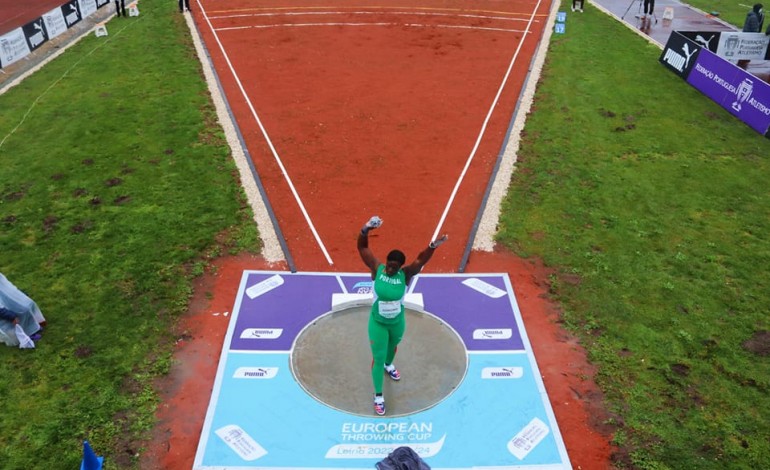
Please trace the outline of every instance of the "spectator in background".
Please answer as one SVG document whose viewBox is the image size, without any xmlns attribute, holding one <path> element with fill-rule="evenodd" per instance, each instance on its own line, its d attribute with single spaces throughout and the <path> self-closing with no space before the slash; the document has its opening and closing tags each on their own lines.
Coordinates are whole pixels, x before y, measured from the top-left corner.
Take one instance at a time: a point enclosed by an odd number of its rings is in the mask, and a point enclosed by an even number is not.
<svg viewBox="0 0 770 470">
<path fill-rule="evenodd" d="M 583 12 L 583 1 L 585 0 L 572 0 L 572 5 L 571 9 L 574 13 L 576 11 Z"/>
<path fill-rule="evenodd" d="M 185 11 L 189 12 L 191 11 L 190 9 L 189 0 L 178 0 L 179 9 L 180 13 Z"/>
<path fill-rule="evenodd" d="M 744 23 L 743 32 L 761 32 L 763 27 L 764 18 L 763 9 L 763 5 L 758 3 L 753 6 L 751 11 L 748 12 Z"/>
<path fill-rule="evenodd" d="M 757 2 L 747 14 L 742 31 L 752 33 L 761 32 L 763 27 L 764 20 L 763 5 Z M 745 70 L 750 62 L 750 60 L 741 59 L 737 61 L 737 66 Z"/>
<path fill-rule="evenodd" d="M 117 16 L 121 16 L 121 11 L 123 17 L 127 17 L 125 5 L 125 0 L 115 0 L 115 4 L 116 8 Z"/>
<path fill-rule="evenodd" d="M 642 21 L 646 18 L 648 22 L 653 18 L 654 14 L 655 0 L 643 0 L 643 12 Z"/>
</svg>

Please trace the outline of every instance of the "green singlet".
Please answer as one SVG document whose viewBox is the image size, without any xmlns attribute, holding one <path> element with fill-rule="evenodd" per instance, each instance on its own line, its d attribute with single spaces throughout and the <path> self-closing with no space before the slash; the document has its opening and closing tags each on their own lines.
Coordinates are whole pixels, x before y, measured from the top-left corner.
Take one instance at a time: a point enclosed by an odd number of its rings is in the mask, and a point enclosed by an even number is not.
<svg viewBox="0 0 770 470">
<path fill-rule="evenodd" d="M 377 269 L 374 279 L 374 290 L 376 297 L 371 310 L 368 331 L 373 358 L 372 369 L 372 377 L 375 393 L 382 393 L 384 364 L 392 364 L 396 352 L 396 348 L 403 336 L 405 329 L 405 314 L 402 300 L 406 292 L 406 277 L 404 271 L 400 270 L 393 276 L 388 276 L 385 272 L 385 265 L 381 264 Z"/>
<path fill-rule="evenodd" d="M 398 322 L 398 317 L 404 315 L 404 307 L 402 301 L 406 291 L 406 277 L 404 271 L 400 269 L 394 276 L 388 276 L 385 272 L 385 265 L 381 264 L 378 268 L 374 280 L 374 290 L 376 297 L 372 307 L 372 314 L 375 320 L 381 323 L 392 324 Z"/>
</svg>

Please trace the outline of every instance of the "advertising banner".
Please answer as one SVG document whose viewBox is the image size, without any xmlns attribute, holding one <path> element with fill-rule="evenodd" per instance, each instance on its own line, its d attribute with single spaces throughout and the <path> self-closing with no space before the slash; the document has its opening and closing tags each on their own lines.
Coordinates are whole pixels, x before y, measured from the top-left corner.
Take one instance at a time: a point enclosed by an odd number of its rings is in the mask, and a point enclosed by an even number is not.
<svg viewBox="0 0 770 470">
<path fill-rule="evenodd" d="M 770 54 L 767 47 L 770 43 L 770 38 L 763 33 L 747 33 L 736 31 L 714 31 L 702 32 L 676 31 L 704 48 L 721 57 L 728 60 L 770 60 Z"/>
<path fill-rule="evenodd" d="M 54 38 L 65 32 L 67 28 L 61 8 L 56 8 L 42 15 L 45 26 L 49 36 L 49 40 Z"/>
<path fill-rule="evenodd" d="M 61 6 L 61 10 L 68 28 L 72 27 L 79 22 L 82 18 L 79 11 L 78 6 L 78 0 L 73 0 L 67 3 L 66 3 Z"/>
<path fill-rule="evenodd" d="M 96 0 L 78 0 L 78 4 L 80 13 L 81 14 L 81 18 L 85 18 L 96 12 L 97 8 Z"/>
<path fill-rule="evenodd" d="M 30 51 L 33 51 L 48 40 L 48 36 L 44 26 L 44 22 L 41 17 L 29 23 L 22 27 L 22 29 L 26 38 Z"/>
<path fill-rule="evenodd" d="M 714 53 L 718 53 L 718 50 L 721 33 L 718 31 L 696 32 L 690 31 L 676 31 L 676 33 L 687 38 L 704 48 L 709 50 Z"/>
<path fill-rule="evenodd" d="M 691 40 L 683 34 L 675 31 L 671 34 L 659 60 L 662 64 L 752 128 L 766 137 L 770 137 L 770 85 L 727 60 L 712 52 L 714 38 L 705 38 L 699 34 L 699 39 Z"/>
<path fill-rule="evenodd" d="M 682 78 L 686 79 L 695 63 L 699 53 L 702 48 L 693 41 L 676 32 L 672 32 L 662 52 L 659 60 L 664 65 Z"/>
<path fill-rule="evenodd" d="M 0 70 L 26 56 L 49 40 L 53 39 L 65 32 L 69 28 L 96 12 L 98 8 L 109 5 L 110 0 L 72 0 L 51 10 L 29 23 L 0 37 Z"/>
<path fill-rule="evenodd" d="M 22 28 L 18 28 L 0 37 L 0 67 L 5 67 L 21 59 L 30 53 L 29 45 L 28 44 Z"/>
<path fill-rule="evenodd" d="M 698 56 L 696 64 L 687 78 L 687 82 L 754 129 L 758 132 L 766 136 L 770 125 L 770 85 L 712 53 L 703 49 Z"/>
</svg>

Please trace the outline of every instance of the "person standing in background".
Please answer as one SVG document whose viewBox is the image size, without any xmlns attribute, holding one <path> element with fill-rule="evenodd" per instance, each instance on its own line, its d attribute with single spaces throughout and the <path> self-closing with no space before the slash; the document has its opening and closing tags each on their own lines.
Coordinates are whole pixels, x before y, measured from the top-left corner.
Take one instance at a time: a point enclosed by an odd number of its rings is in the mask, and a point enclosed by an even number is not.
<svg viewBox="0 0 770 470">
<path fill-rule="evenodd" d="M 747 14 L 742 31 L 752 33 L 761 32 L 763 27 L 764 18 L 763 5 L 757 2 Z M 741 59 L 737 61 L 737 66 L 745 70 L 747 69 L 750 60 Z"/>
<path fill-rule="evenodd" d="M 571 8 L 574 13 L 576 11 L 583 12 L 583 1 L 585 0 L 572 0 L 572 6 Z"/>
</svg>

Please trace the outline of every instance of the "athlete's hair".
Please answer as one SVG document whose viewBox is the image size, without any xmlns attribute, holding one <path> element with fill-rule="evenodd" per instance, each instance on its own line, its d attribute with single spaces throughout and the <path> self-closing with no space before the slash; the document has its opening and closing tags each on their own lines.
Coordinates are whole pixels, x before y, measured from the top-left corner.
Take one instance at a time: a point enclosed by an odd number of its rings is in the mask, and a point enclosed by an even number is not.
<svg viewBox="0 0 770 470">
<path fill-rule="evenodd" d="M 406 259 L 405 254 L 401 251 L 396 249 L 391 251 L 390 251 L 387 256 L 387 261 L 395 261 L 402 265 L 405 263 Z"/>
</svg>

